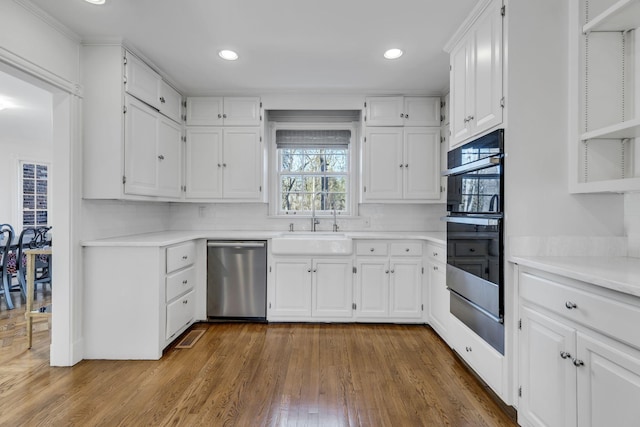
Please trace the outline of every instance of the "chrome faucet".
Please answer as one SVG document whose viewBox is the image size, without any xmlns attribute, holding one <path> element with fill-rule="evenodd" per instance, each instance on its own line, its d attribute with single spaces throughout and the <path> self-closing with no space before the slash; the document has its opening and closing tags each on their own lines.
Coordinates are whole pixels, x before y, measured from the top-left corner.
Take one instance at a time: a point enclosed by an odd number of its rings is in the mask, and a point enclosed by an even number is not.
<svg viewBox="0 0 640 427">
<path fill-rule="evenodd" d="M 316 197 L 318 194 L 322 194 L 324 192 L 318 192 L 313 194 L 311 202 L 312 204 L 312 209 L 311 226 L 311 230 L 312 232 L 316 232 L 316 227 L 319 223 L 319 219 L 316 217 L 315 204 Z"/>
</svg>

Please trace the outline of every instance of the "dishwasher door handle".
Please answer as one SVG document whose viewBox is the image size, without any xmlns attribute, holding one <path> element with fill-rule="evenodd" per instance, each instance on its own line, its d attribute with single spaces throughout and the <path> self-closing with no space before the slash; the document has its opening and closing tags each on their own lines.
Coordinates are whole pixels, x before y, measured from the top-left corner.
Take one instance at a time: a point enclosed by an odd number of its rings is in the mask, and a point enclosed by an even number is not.
<svg viewBox="0 0 640 427">
<path fill-rule="evenodd" d="M 261 248 L 265 247 L 266 242 L 208 242 L 207 245 L 209 247 L 222 247 L 243 248 Z"/>
</svg>

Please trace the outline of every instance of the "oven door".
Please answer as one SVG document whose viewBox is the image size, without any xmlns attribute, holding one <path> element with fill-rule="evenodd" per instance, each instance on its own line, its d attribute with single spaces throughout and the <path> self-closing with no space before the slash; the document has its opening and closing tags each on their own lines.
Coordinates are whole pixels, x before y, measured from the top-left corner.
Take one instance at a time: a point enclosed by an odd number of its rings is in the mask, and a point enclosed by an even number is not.
<svg viewBox="0 0 640 427">
<path fill-rule="evenodd" d="M 450 291 L 450 312 L 500 352 L 504 352 L 503 298 L 502 247 L 502 217 L 498 215 L 486 216 L 447 216 L 447 286 Z"/>
</svg>

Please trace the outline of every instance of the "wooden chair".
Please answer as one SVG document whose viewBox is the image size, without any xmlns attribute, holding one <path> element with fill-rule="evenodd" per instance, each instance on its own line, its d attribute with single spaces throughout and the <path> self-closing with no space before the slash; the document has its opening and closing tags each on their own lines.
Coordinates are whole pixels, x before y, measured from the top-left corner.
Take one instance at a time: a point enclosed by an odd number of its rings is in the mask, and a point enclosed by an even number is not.
<svg viewBox="0 0 640 427">
<path fill-rule="evenodd" d="M 11 288 L 11 280 L 12 276 L 9 272 L 8 266 L 9 256 L 11 252 L 12 244 L 14 236 L 13 229 L 9 224 L 0 224 L 0 257 L 1 261 L 0 280 L 0 294 L 4 295 L 8 309 L 13 309 L 14 305 L 10 294 Z"/>
<path fill-rule="evenodd" d="M 34 249 L 42 249 L 51 246 L 51 242 L 47 237 L 51 227 L 28 227 L 23 229 L 18 240 L 17 260 L 17 270 L 18 284 L 21 292 L 26 300 L 27 296 L 27 263 L 25 250 Z M 50 255 L 40 255 L 35 259 L 34 284 L 47 283 L 51 283 Z"/>
</svg>

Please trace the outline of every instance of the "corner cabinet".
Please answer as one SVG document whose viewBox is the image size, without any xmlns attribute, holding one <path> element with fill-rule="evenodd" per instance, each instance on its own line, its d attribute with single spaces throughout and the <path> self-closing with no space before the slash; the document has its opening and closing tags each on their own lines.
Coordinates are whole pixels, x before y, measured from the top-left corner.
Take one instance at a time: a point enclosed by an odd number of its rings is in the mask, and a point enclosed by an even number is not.
<svg viewBox="0 0 640 427">
<path fill-rule="evenodd" d="M 197 286 L 198 277 L 204 277 L 205 262 L 198 259 L 196 241 L 190 241 L 166 247 L 142 246 L 86 246 L 83 253 L 85 262 L 84 275 L 83 317 L 84 359 L 160 359 L 165 348 L 192 324 L 196 321 L 197 292 L 205 285 Z M 114 266 L 117 266 L 117 280 L 114 280 Z"/>
<path fill-rule="evenodd" d="M 501 0 L 493 0 L 485 9 L 450 53 L 450 97 L 451 107 L 450 111 L 451 147 L 457 146 L 470 138 L 494 127 L 502 123 L 504 102 L 503 93 L 503 24 L 504 9 Z"/>
<path fill-rule="evenodd" d="M 83 100 L 83 158 L 84 170 L 83 197 L 93 199 L 168 200 L 180 199 L 182 192 L 182 96 L 163 81 L 159 74 L 137 57 L 118 45 L 84 45 L 82 59 L 84 93 Z"/>
<path fill-rule="evenodd" d="M 638 107 L 639 93 L 637 89 L 639 56 L 637 52 L 640 22 L 640 5 L 636 0 L 600 1 L 577 0 L 570 3 L 572 20 L 569 47 L 573 57 L 569 63 L 572 76 L 569 103 L 571 110 L 572 129 L 569 155 L 570 191 L 574 193 L 639 191 L 640 187 L 640 171 L 638 167 L 637 138 L 640 134 L 640 111 Z"/>
<path fill-rule="evenodd" d="M 519 364 L 520 394 L 517 421 L 526 426 L 592 426 L 607 425 L 626 426 L 637 425 L 640 415 L 640 338 L 637 327 L 640 322 L 640 298 L 620 293 L 534 269 L 519 266 L 517 272 L 520 295 L 520 359 Z"/>
<path fill-rule="evenodd" d="M 362 202 L 440 202 L 443 195 L 441 184 L 440 167 L 440 129 L 424 127 L 366 127 L 363 145 L 363 175 Z"/>
</svg>

